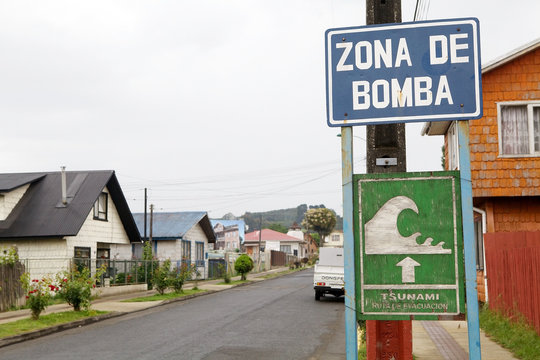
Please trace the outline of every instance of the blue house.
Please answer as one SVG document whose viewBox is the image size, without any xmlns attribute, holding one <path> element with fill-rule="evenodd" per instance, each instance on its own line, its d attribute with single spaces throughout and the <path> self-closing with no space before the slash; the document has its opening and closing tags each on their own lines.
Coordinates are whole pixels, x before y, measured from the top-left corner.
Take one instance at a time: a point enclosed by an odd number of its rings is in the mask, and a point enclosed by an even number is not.
<svg viewBox="0 0 540 360">
<path fill-rule="evenodd" d="M 151 235 L 154 255 L 161 260 L 169 259 L 174 263 L 181 264 L 182 262 L 195 265 L 203 278 L 208 274 L 208 256 L 209 244 L 214 244 L 217 240 L 210 221 L 206 212 L 167 212 L 165 213 L 154 213 L 152 219 L 152 225 L 150 225 L 150 216 L 147 216 L 147 240 Z M 144 213 L 134 213 L 133 217 L 140 233 L 144 233 Z"/>
</svg>

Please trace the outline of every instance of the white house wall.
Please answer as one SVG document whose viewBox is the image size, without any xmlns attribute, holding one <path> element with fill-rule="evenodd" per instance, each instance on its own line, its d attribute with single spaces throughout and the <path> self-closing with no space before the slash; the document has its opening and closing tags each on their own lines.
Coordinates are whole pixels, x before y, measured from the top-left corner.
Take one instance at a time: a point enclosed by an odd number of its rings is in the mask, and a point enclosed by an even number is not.
<svg viewBox="0 0 540 360">
<path fill-rule="evenodd" d="M 124 228 L 117 210 L 109 194 L 107 204 L 107 221 L 97 220 L 93 218 L 93 207 L 90 211 L 86 219 L 79 232 L 76 236 L 66 237 L 67 243 L 67 251 L 68 257 L 73 257 L 75 247 L 91 247 L 91 258 L 96 258 L 97 243 L 102 243 L 115 244 L 115 253 L 111 252 L 110 259 L 131 259 L 131 244 Z M 103 192 L 109 193 L 106 187 Z"/>
<path fill-rule="evenodd" d="M 11 191 L 6 193 L 0 194 L 0 221 L 6 220 L 6 219 L 29 188 L 30 184 L 26 184 L 28 185 L 21 186 Z"/>
<path fill-rule="evenodd" d="M 0 248 L 6 248 L 15 245 L 18 251 L 19 257 L 26 267 L 26 271 L 29 272 L 32 278 L 41 278 L 44 276 L 50 276 L 54 277 L 58 272 L 69 269 L 70 263 L 69 259 L 70 257 L 67 252 L 66 240 L 62 238 L 27 238 L 23 239 L 4 239 L 0 240 Z"/>
<path fill-rule="evenodd" d="M 165 260 L 169 259 L 173 261 L 176 260 L 181 259 L 181 247 L 179 246 L 180 240 L 161 240 L 157 242 L 157 250 L 156 257 L 161 260 Z"/>
<path fill-rule="evenodd" d="M 208 263 L 206 260 L 206 255 L 208 251 L 208 239 L 200 224 L 197 224 L 187 231 L 183 239 L 191 241 L 191 263 L 195 265 L 196 255 L 196 242 L 200 242 L 204 243 L 203 256 L 203 260 L 205 260 L 205 266 L 198 269 L 202 276 L 206 277 L 208 273 Z"/>
<path fill-rule="evenodd" d="M 267 248 L 269 250 L 280 251 L 280 242 L 278 239 L 277 241 L 271 240 L 267 240 L 265 246 L 265 252 Z"/>
</svg>

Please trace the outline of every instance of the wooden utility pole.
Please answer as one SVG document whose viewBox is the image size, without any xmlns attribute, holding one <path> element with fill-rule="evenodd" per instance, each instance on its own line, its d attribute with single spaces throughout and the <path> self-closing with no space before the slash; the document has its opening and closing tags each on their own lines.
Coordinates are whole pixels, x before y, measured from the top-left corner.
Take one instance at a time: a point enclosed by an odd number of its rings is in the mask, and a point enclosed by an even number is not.
<svg viewBox="0 0 540 360">
<path fill-rule="evenodd" d="M 261 259 L 261 251 L 262 233 L 262 213 L 260 216 L 260 225 L 259 236 L 258 253 L 258 270 L 260 273 Z"/>
<path fill-rule="evenodd" d="M 144 234 L 143 241 L 146 241 L 147 237 L 147 188 L 144 188 Z"/>
<path fill-rule="evenodd" d="M 367 173 L 385 173 L 406 172 L 405 123 L 396 124 L 367 125 L 367 136 L 366 149 L 367 157 Z M 401 360 L 412 360 L 412 325 L 410 320 L 400 321 L 367 320 L 367 354 L 368 360 L 384 360 L 388 359 Z M 366 24 L 401 23 L 401 0 L 366 0 Z"/>
<path fill-rule="evenodd" d="M 152 204 L 150 204 L 150 220 L 149 235 L 149 239 L 151 247 L 152 250 L 153 248 L 152 244 L 153 232 L 153 215 L 154 205 Z"/>
</svg>

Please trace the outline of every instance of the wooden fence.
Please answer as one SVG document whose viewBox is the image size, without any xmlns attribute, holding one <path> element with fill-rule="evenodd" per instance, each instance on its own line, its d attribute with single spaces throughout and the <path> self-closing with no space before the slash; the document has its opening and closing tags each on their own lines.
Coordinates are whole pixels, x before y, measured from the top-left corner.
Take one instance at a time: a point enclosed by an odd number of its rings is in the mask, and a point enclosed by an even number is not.
<svg viewBox="0 0 540 360">
<path fill-rule="evenodd" d="M 540 232 L 505 232 L 503 233 L 484 233 L 485 243 L 486 265 L 489 301 L 490 307 L 504 312 L 509 316 L 514 316 L 517 312 L 523 315 L 540 335 Z"/>
<path fill-rule="evenodd" d="M 25 293 L 19 280 L 21 276 L 25 271 L 25 266 L 20 262 L 18 262 L 13 265 L 5 264 L 0 265 L 0 311 L 5 311 L 14 306 L 20 306 L 24 304 L 25 300 Z"/>
<path fill-rule="evenodd" d="M 287 257 L 285 252 L 271 250 L 271 266 L 283 266 L 287 265 Z"/>
</svg>

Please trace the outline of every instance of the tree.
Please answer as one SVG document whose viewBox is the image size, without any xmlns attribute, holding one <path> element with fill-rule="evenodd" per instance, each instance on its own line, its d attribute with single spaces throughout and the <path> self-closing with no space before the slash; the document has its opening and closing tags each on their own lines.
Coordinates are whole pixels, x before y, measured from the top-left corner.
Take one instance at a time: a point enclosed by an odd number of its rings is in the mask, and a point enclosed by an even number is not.
<svg viewBox="0 0 540 360">
<path fill-rule="evenodd" d="M 253 260 L 248 256 L 249 255 L 243 254 L 236 259 L 234 267 L 236 271 L 237 272 L 241 274 L 241 280 L 246 280 L 246 274 L 253 269 L 254 265 Z"/>
<path fill-rule="evenodd" d="M 288 231 L 287 227 L 278 223 L 273 223 L 269 225 L 268 224 L 267 228 L 272 230 L 286 234 Z"/>
<path fill-rule="evenodd" d="M 336 224 L 336 216 L 334 212 L 329 209 L 325 208 L 316 208 L 314 209 L 309 209 L 305 214 L 304 220 L 302 221 L 302 225 L 309 230 L 312 230 L 319 234 L 320 239 L 318 245 L 320 246 L 325 236 L 327 236 L 331 233 L 334 228 Z"/>
</svg>

